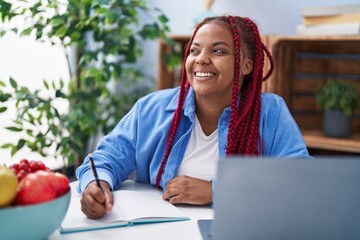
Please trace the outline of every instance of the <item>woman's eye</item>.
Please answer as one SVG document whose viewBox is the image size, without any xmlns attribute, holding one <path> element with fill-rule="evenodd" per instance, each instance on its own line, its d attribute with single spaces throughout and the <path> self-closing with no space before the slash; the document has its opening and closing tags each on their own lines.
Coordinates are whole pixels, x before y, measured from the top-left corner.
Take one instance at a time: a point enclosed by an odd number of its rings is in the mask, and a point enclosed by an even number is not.
<svg viewBox="0 0 360 240">
<path fill-rule="evenodd" d="M 197 49 L 190 49 L 190 54 L 198 54 L 199 52 L 199 50 Z"/>
<path fill-rule="evenodd" d="M 214 49 L 213 52 L 216 53 L 225 53 L 225 51 L 221 49 Z"/>
</svg>

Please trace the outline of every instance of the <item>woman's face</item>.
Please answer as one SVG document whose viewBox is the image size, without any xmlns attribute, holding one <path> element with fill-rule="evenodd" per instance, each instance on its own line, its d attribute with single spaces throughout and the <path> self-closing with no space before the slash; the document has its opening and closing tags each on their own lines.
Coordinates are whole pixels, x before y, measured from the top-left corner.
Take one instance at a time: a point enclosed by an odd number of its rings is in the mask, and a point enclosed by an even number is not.
<svg viewBox="0 0 360 240">
<path fill-rule="evenodd" d="M 232 33 L 227 28 L 217 24 L 211 23 L 203 26 L 198 30 L 191 45 L 190 53 L 186 61 L 187 79 L 195 91 L 197 96 L 216 97 L 222 100 L 229 101 L 231 98 L 234 75 L 234 63 L 235 59 L 234 54 L 234 46 Z M 241 69 L 246 65 L 247 65 L 243 58 L 241 59 L 242 65 Z M 243 80 L 242 76 L 245 72 L 241 70 L 242 74 L 241 75 L 240 88 Z M 247 60 L 251 61 L 251 69 L 252 67 L 252 61 L 248 59 Z"/>
</svg>

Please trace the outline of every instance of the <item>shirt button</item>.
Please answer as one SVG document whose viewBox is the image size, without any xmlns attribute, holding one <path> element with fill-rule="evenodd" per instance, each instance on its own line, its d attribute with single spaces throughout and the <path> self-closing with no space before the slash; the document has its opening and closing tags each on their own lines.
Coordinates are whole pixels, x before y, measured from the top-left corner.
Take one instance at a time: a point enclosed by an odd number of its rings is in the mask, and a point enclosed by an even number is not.
<svg viewBox="0 0 360 240">
<path fill-rule="evenodd" d="M 226 125 L 227 123 L 224 119 L 221 123 L 222 125 Z"/>
<path fill-rule="evenodd" d="M 224 144 L 221 146 L 224 151 L 226 149 L 226 145 Z"/>
</svg>

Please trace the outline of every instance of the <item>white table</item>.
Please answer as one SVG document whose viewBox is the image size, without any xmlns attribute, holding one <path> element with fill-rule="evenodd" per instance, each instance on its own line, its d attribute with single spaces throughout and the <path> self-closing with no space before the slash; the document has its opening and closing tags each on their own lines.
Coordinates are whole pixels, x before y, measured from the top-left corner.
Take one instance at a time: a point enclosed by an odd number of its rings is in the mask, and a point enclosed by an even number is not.
<svg viewBox="0 0 360 240">
<path fill-rule="evenodd" d="M 84 239 L 91 240 L 94 239 L 99 240 L 123 239 L 121 240 L 133 239 L 142 240 L 140 239 L 153 240 L 160 240 L 165 239 L 180 240 L 189 239 L 193 240 L 202 239 L 197 223 L 197 219 L 213 219 L 214 215 L 213 209 L 208 206 L 184 206 L 177 206 L 180 211 L 192 220 L 185 221 L 162 223 L 137 225 L 129 227 L 123 227 L 99 230 L 66 234 L 60 234 L 57 230 L 47 239 L 52 240 L 68 240 Z M 122 184 L 121 189 L 127 189 L 143 191 L 156 191 L 155 188 L 149 185 L 139 184 L 132 181 L 127 181 Z M 78 195 L 76 188 L 76 182 L 71 183 L 72 196 Z"/>
</svg>

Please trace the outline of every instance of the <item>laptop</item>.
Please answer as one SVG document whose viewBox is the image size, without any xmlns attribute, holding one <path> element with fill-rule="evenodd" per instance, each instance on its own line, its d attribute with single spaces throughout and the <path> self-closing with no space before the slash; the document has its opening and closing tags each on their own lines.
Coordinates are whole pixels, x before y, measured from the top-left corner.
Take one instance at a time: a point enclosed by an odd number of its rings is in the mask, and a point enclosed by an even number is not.
<svg viewBox="0 0 360 240">
<path fill-rule="evenodd" d="M 313 159 L 285 159 L 263 158 L 235 158 L 219 161 L 214 211 L 214 220 L 198 220 L 198 225 L 204 240 L 209 239 L 243 239 L 290 240 L 304 239 L 308 240 L 355 239 L 360 239 L 360 157 L 324 157 Z"/>
</svg>

